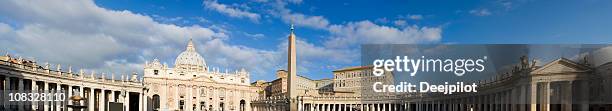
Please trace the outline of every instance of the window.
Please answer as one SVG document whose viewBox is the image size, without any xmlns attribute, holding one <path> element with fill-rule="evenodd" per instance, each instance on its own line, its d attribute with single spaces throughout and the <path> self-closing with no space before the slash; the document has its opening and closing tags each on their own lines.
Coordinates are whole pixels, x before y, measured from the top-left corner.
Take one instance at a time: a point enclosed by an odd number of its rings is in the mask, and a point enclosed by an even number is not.
<svg viewBox="0 0 612 111">
<path fill-rule="evenodd" d="M 154 75 L 158 75 L 159 71 L 158 70 L 154 70 Z"/>
<path fill-rule="evenodd" d="M 156 111 L 160 110 L 160 96 L 158 95 L 154 95 L 153 98 L 153 110 Z"/>
<path fill-rule="evenodd" d="M 185 102 L 184 100 L 180 100 L 179 104 L 179 108 L 180 110 L 184 110 L 184 106 Z"/>
</svg>

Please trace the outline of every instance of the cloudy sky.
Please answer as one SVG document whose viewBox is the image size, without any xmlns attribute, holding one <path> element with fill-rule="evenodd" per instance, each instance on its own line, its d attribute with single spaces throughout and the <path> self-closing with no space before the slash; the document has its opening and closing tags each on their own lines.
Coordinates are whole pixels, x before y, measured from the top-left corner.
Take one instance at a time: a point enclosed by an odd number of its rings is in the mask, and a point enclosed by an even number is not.
<svg viewBox="0 0 612 111">
<path fill-rule="evenodd" d="M 0 51 L 27 58 L 34 59 L 40 63 L 48 62 L 65 66 L 71 65 L 76 69 L 82 68 L 91 71 L 111 73 L 132 72 L 142 72 L 143 63 L 156 58 L 172 66 L 177 55 L 183 51 L 189 38 L 193 38 L 199 53 L 203 55 L 209 66 L 232 70 L 244 68 L 251 72 L 251 80 L 274 80 L 274 71 L 286 68 L 286 38 L 289 33 L 289 24 L 295 24 L 298 41 L 298 73 L 314 79 L 329 78 L 333 69 L 358 65 L 360 60 L 360 45 L 385 43 L 402 44 L 430 44 L 449 43 L 453 44 L 512 43 L 542 43 L 546 44 L 563 43 L 612 43 L 612 1 L 602 0 L 571 0 L 552 1 L 530 0 L 485 0 L 465 1 L 451 0 L 447 1 L 433 0 L 373 1 L 351 0 L 231 0 L 227 1 L 203 0 L 151 0 L 141 1 L 119 0 L 70 0 L 66 1 L 52 0 L 1 0 L 0 5 Z"/>
</svg>

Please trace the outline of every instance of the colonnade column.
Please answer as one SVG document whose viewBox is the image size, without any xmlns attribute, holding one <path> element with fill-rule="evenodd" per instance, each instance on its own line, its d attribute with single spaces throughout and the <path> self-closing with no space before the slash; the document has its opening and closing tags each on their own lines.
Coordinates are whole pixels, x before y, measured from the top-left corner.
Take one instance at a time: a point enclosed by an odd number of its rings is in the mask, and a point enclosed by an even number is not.
<svg viewBox="0 0 612 111">
<path fill-rule="evenodd" d="M 148 111 L 148 106 L 147 108 L 148 104 L 148 100 L 147 102 L 148 99 L 144 92 L 141 94 L 143 98 L 142 100 L 143 106 L 142 104 L 143 108 L 142 107 L 141 111 Z M 245 108 L 247 104 L 246 103 L 245 101 Z M 196 106 L 196 107 L 200 107 L 198 106 L 200 105 Z"/>
<path fill-rule="evenodd" d="M 550 111 L 550 101 L 552 90 L 551 92 L 550 82 L 547 82 L 546 85 L 545 89 L 546 89 L 545 95 L 546 94 L 545 98 L 547 99 L 545 99 L 546 105 L 545 103 L 546 110 L 544 111 Z"/>
<path fill-rule="evenodd" d="M 80 97 L 84 97 L 84 90 L 83 86 L 78 86 L 79 88 L 79 95 Z M 84 101 L 80 101 L 79 105 L 83 105 L 84 103 Z"/>
<path fill-rule="evenodd" d="M 107 105 L 106 98 L 106 94 L 104 89 L 102 89 L 100 90 L 100 94 L 99 101 L 100 111 L 106 111 Z"/>
<path fill-rule="evenodd" d="M 50 102 L 46 101 L 43 102 L 44 106 L 43 108 L 45 108 L 43 110 L 45 111 L 49 111 L 49 106 Z M 43 81 L 44 86 L 43 91 L 50 91 L 49 88 L 50 90 L 49 83 L 45 82 L 44 82 Z"/>
<path fill-rule="evenodd" d="M 18 79 L 18 83 L 17 90 L 19 92 L 23 92 L 24 87 L 25 88 L 23 83 L 23 79 L 19 78 L 16 79 Z M 17 110 L 18 109 L 20 111 L 26 110 L 24 108 L 23 102 L 18 102 Z"/>
<path fill-rule="evenodd" d="M 36 82 L 35 80 L 31 80 L 31 93 L 37 92 L 38 93 L 37 89 Z M 37 106 L 37 102 L 32 102 L 32 106 L 31 104 L 33 111 L 35 108 L 38 109 Z"/>
<path fill-rule="evenodd" d="M 530 97 L 531 111 L 538 111 L 536 110 L 537 98 L 536 100 L 537 96 L 537 82 L 532 82 L 531 85 L 531 92 L 530 90 L 531 94 L 528 96 Z"/>
<path fill-rule="evenodd" d="M 110 95 L 110 99 L 109 102 L 117 102 L 116 99 L 115 95 L 115 91 L 111 90 L 109 91 L 111 91 Z"/>
<path fill-rule="evenodd" d="M 144 105 L 143 103 L 144 97 L 142 93 L 140 93 L 139 96 L 139 102 L 138 102 L 140 107 L 139 110 L 141 111 L 145 111 L 143 110 L 145 106 Z M 192 103 L 191 102 L 191 98 L 193 97 L 189 97 L 188 100 L 190 104 L 189 105 L 191 109 L 186 109 L 189 110 L 193 109 Z"/>
<path fill-rule="evenodd" d="M 130 108 L 129 101 L 130 103 L 130 94 L 127 90 L 125 93 L 125 97 L 124 101 L 125 99 L 124 106 L 126 106 L 125 109 L 126 107 L 126 111 L 128 111 Z"/>
<path fill-rule="evenodd" d="M 565 101 L 565 102 L 561 104 L 566 104 L 565 107 L 566 110 L 572 110 L 573 108 L 572 109 L 572 104 L 574 104 L 573 101 L 574 100 L 573 97 L 573 93 L 574 93 L 572 89 L 572 87 L 573 81 L 568 81 L 568 83 L 567 83 L 564 91 L 568 93 L 562 97 L 566 97 L 565 99 L 569 101 Z"/>
<path fill-rule="evenodd" d="M 90 111 L 94 111 L 95 108 L 94 103 L 95 103 L 94 96 L 95 98 L 94 88 L 90 87 L 89 90 L 89 95 L 86 96 L 90 97 L 88 99 L 88 107 L 89 105 L 88 110 Z"/>
<path fill-rule="evenodd" d="M 67 86 L 67 95 L 66 97 L 65 95 L 67 102 L 68 100 L 67 105 L 72 105 L 72 103 L 70 99 L 70 98 L 73 94 L 73 90 L 72 86 L 68 85 Z M 68 111 L 73 111 L 73 109 L 72 108 L 68 108 L 67 107 Z"/>
<path fill-rule="evenodd" d="M 10 87 L 11 83 L 10 82 L 10 77 L 6 77 L 5 75 L 4 82 L 4 86 L 5 84 L 4 89 L 6 91 L 11 90 Z M 4 104 L 3 104 L 5 109 L 9 108 L 10 106 L 8 103 L 4 102 Z M 5 97 L 5 98 L 2 99 L 9 99 Z"/>
<path fill-rule="evenodd" d="M 55 104 L 55 111 L 59 111 L 61 108 L 62 103 L 60 102 L 54 102 Z M 56 83 L 56 87 L 55 92 L 57 93 L 61 92 L 61 85 L 58 83 Z M 57 98 L 56 96 L 54 99 Z"/>
</svg>

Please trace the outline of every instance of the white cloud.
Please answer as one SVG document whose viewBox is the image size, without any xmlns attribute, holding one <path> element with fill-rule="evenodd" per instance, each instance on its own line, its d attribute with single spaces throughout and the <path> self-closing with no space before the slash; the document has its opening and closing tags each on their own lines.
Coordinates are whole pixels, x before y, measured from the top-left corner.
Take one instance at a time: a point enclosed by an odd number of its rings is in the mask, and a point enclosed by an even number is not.
<svg viewBox="0 0 612 111">
<path fill-rule="evenodd" d="M 413 20 L 419 20 L 423 19 L 423 16 L 421 15 L 410 15 L 409 18 Z"/>
<path fill-rule="evenodd" d="M 407 19 L 412 20 L 420 20 L 424 19 L 424 16 L 419 14 L 409 14 L 405 15 L 400 15 L 396 18 L 400 19 L 404 19 L 409 20 Z"/>
<path fill-rule="evenodd" d="M 47 0 L 43 1 L 15 0 L 0 1 L 0 15 L 9 20 L 17 22 L 20 26 L 13 26 L 0 22 L 0 47 L 12 50 L 20 55 L 33 56 L 40 62 L 48 61 L 54 63 L 69 64 L 81 68 L 111 71 L 123 70 L 129 72 L 142 70 L 140 64 L 147 60 L 158 58 L 164 61 L 173 63 L 177 54 L 184 50 L 185 43 L 189 38 L 193 37 L 200 52 L 205 58 L 209 64 L 231 69 L 244 68 L 255 74 L 262 76 L 270 72 L 283 67 L 286 55 L 286 42 L 279 44 L 277 50 L 266 50 L 251 48 L 246 46 L 229 44 L 226 41 L 230 39 L 223 25 L 213 25 L 206 27 L 196 25 L 190 26 L 178 26 L 173 24 L 161 23 L 149 16 L 124 10 L 111 10 L 98 7 L 92 0 L 64 1 Z M 293 19 L 296 25 L 329 31 L 329 38 L 320 45 L 297 39 L 301 70 L 309 70 L 306 68 L 315 68 L 325 65 L 340 63 L 351 63 L 358 59 L 358 49 L 346 49 L 364 43 L 400 43 L 433 42 L 440 40 L 442 30 L 438 27 L 428 27 L 410 26 L 400 28 L 375 24 L 367 20 L 333 25 L 324 16 L 313 16 L 292 12 L 283 6 L 277 16 L 287 24 Z M 236 13 L 243 18 L 258 18 L 252 13 L 215 2 L 210 2 L 217 9 L 226 11 L 235 9 L 226 13 Z M 320 60 L 330 60 L 321 64 Z M 256 37 L 260 34 L 251 34 Z"/>
<path fill-rule="evenodd" d="M 380 23 L 385 24 L 389 22 L 390 21 L 386 18 L 384 17 L 382 18 L 378 18 L 374 20 L 376 23 Z"/>
<path fill-rule="evenodd" d="M 288 4 L 282 1 L 278 1 L 273 5 L 276 9 L 270 13 L 273 14 L 277 14 L 273 12 L 280 12 L 280 18 L 286 23 L 292 23 L 298 26 L 303 26 L 328 31 L 330 34 L 330 39 L 324 42 L 325 48 L 340 48 L 353 47 L 360 44 L 377 43 L 403 43 L 432 42 L 436 42 L 440 40 L 442 31 L 441 27 L 421 27 L 414 25 L 409 27 L 405 20 L 397 20 L 393 23 L 401 28 L 389 26 L 379 25 L 367 20 L 354 22 L 350 22 L 343 24 L 331 24 L 328 19 L 322 16 L 316 16 L 306 15 L 301 13 L 293 12 L 285 6 Z M 400 16 L 400 18 L 418 20 L 423 19 L 423 15 L 409 15 L 405 16 Z M 385 19 L 381 19 L 378 21 L 388 21 Z"/>
<path fill-rule="evenodd" d="M 286 11 L 280 16 L 282 16 L 282 20 L 287 23 L 292 23 L 296 25 L 297 26 L 303 26 L 315 28 L 320 29 L 325 29 L 329 25 L 329 21 L 325 18 L 322 16 L 309 16 L 299 13 L 291 13 L 290 11 Z"/>
<path fill-rule="evenodd" d="M 265 76 L 263 75 L 280 68 L 278 64 L 282 62 L 280 58 L 284 55 L 276 51 L 272 51 L 250 48 L 245 46 L 237 45 L 230 45 L 219 39 L 209 41 L 205 42 L 203 46 L 199 46 L 199 52 L 203 52 L 203 55 L 207 62 L 212 62 L 222 66 L 220 67 L 231 68 L 236 69 L 245 68 L 252 73 L 260 75 L 257 76 Z"/>
<path fill-rule="evenodd" d="M 469 13 L 477 16 L 486 16 L 491 15 L 491 12 L 487 9 L 473 9 L 475 10 L 470 10 Z"/>
<path fill-rule="evenodd" d="M 399 26 L 403 26 L 407 25 L 407 22 L 404 20 L 396 20 L 392 23 L 394 23 L 394 25 Z"/>
<path fill-rule="evenodd" d="M 330 31 L 333 37 L 328 41 L 325 42 L 325 45 L 329 47 L 350 47 L 361 44 L 380 44 L 384 43 L 391 44 L 401 44 L 423 42 L 435 42 L 440 40 L 441 38 L 442 29 L 438 27 L 420 27 L 415 25 L 407 27 L 401 28 L 393 28 L 395 27 L 377 25 L 371 22 L 366 20 L 367 21 L 351 22 L 345 25 L 334 25 L 330 26 Z"/>
<path fill-rule="evenodd" d="M 259 33 L 253 34 L 245 32 L 243 34 L 246 36 L 256 40 L 259 39 L 263 38 L 266 36 L 263 34 Z"/>
<path fill-rule="evenodd" d="M 355 65 L 355 61 L 359 61 L 360 54 L 358 48 L 359 44 L 380 43 L 403 43 L 436 42 L 440 40 L 442 31 L 441 27 L 420 27 L 415 25 L 410 26 L 405 21 L 392 21 L 399 25 L 396 27 L 380 25 L 373 23 L 368 20 L 356 21 L 339 24 L 331 24 L 329 20 L 323 16 L 316 16 L 295 12 L 285 7 L 287 3 L 281 0 L 272 3 L 271 5 L 275 8 L 267 12 L 271 15 L 279 18 L 288 24 L 321 30 L 329 32 L 328 38 L 323 40 L 321 44 L 315 44 L 304 41 L 297 41 L 299 65 L 298 70 L 307 72 L 312 69 L 321 70 L 329 67 L 321 67 L 324 66 L 335 65 L 339 66 L 346 65 Z M 413 15 L 402 19 L 419 20 L 423 19 L 423 15 Z M 385 18 L 377 19 L 377 23 L 385 24 L 389 21 Z M 287 47 L 281 44 L 279 49 L 287 49 L 281 47 Z"/>
<path fill-rule="evenodd" d="M 325 17 L 321 16 L 316 16 L 304 15 L 306 14 L 292 12 L 292 10 L 287 8 L 286 9 L 287 2 L 294 3 L 290 1 L 277 0 L 276 2 L 272 2 L 271 5 L 274 9 L 268 10 L 268 14 L 278 17 L 284 22 L 289 24 L 293 24 L 297 26 L 301 26 L 319 29 L 326 29 L 330 23 Z"/>
<path fill-rule="evenodd" d="M 154 21 L 152 17 L 134 13 L 129 11 L 122 11 L 110 10 L 98 7 L 93 1 L 89 0 L 67 1 L 59 1 L 49 0 L 41 1 L 19 0 L 6 0 L 0 2 L 0 15 L 9 20 L 18 23 L 20 26 L 12 26 L 0 22 L 0 38 L 2 42 L 0 46 L 19 55 L 26 56 L 31 56 L 40 62 L 48 61 L 54 64 L 72 65 L 76 68 L 95 69 L 108 69 L 121 64 L 127 65 L 130 71 L 141 71 L 141 68 L 134 65 L 143 64 L 145 60 L 155 58 L 166 58 L 173 59 L 183 49 L 186 42 L 190 37 L 198 41 L 208 41 L 216 39 L 228 39 L 226 34 L 212 29 L 199 26 L 178 26 L 171 24 L 165 24 Z"/>
<path fill-rule="evenodd" d="M 349 63 L 359 58 L 358 53 L 356 49 L 351 50 L 341 49 L 330 48 L 316 45 L 303 40 L 298 39 L 297 41 L 296 39 L 296 46 L 298 53 L 297 53 L 299 57 L 303 57 L 302 59 L 305 61 L 311 61 L 326 60 L 330 62 L 341 63 Z M 279 45 L 279 49 L 285 53 L 286 53 L 288 45 L 287 41 L 286 41 Z"/>
<path fill-rule="evenodd" d="M 216 0 L 204 0 L 204 6 L 208 9 L 214 10 L 220 13 L 225 14 L 231 17 L 242 18 L 247 18 L 255 22 L 258 22 L 261 16 L 259 14 L 243 10 L 237 8 L 231 7 L 227 5 L 218 3 Z"/>
</svg>

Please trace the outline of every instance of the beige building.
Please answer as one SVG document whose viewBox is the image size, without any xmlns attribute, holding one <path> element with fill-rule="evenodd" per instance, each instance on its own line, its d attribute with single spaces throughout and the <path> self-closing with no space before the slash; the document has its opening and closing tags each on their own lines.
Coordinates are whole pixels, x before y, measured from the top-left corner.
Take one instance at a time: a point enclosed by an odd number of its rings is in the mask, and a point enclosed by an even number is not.
<svg viewBox="0 0 612 111">
<path fill-rule="evenodd" d="M 156 58 L 151 62 L 144 63 L 144 87 L 149 88 L 146 96 L 151 98 L 152 103 L 152 109 L 157 110 L 174 110 L 197 111 L 241 111 L 250 110 L 249 105 L 253 98 L 258 96 L 259 87 L 251 86 L 248 73 L 244 69 L 236 71 L 228 72 L 227 70 L 221 71 L 217 68 L 209 68 L 206 64 L 205 60 L 196 50 L 194 45 L 190 39 L 187 45 L 186 50 L 179 55 L 176 59 L 174 68 L 169 67 L 168 65 L 162 64 Z"/>
<path fill-rule="evenodd" d="M 384 76 L 374 76 L 372 73 L 372 66 L 355 66 L 353 67 L 349 67 L 336 70 L 333 71 L 334 78 L 333 79 L 334 82 L 333 89 L 337 96 L 362 96 L 385 95 L 389 95 L 387 94 L 379 93 L 375 93 L 372 88 L 372 84 L 375 82 L 381 82 L 384 84 L 393 84 L 394 82 L 393 74 L 390 72 L 385 72 Z"/>
<path fill-rule="evenodd" d="M 270 96 L 285 96 L 287 92 L 287 84 L 288 86 L 287 80 L 288 74 L 286 70 L 278 70 L 276 73 L 277 77 L 278 78 L 270 82 L 270 84 L 269 88 L 271 92 Z M 318 91 L 316 87 L 316 82 L 313 80 L 303 76 L 297 76 L 297 83 L 296 81 L 297 91 L 298 95 L 317 95 Z"/>
</svg>

